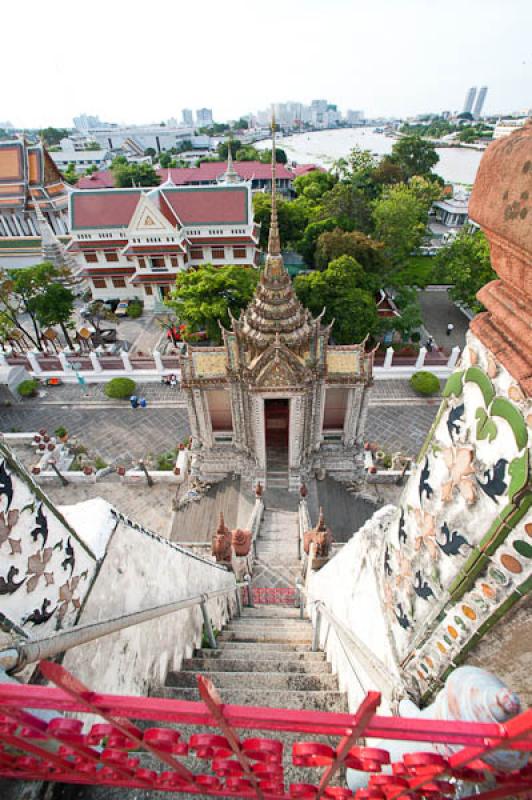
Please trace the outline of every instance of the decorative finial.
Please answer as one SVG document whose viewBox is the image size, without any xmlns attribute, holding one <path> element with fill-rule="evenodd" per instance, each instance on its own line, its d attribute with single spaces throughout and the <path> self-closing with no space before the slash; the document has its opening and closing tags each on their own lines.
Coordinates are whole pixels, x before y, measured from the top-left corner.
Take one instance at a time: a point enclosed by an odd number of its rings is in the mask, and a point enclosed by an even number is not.
<svg viewBox="0 0 532 800">
<path fill-rule="evenodd" d="M 326 523 L 325 523 L 323 507 L 320 507 L 319 512 L 319 517 L 318 522 L 316 528 L 317 531 L 325 531 L 326 529 Z"/>
<path fill-rule="evenodd" d="M 271 185 L 271 217 L 268 244 L 268 254 L 272 256 L 277 256 L 281 255 L 280 237 L 279 233 L 276 200 L 276 150 L 275 131 L 276 127 L 274 111 L 272 109 L 272 120 L 271 124 L 272 132 Z"/>
</svg>

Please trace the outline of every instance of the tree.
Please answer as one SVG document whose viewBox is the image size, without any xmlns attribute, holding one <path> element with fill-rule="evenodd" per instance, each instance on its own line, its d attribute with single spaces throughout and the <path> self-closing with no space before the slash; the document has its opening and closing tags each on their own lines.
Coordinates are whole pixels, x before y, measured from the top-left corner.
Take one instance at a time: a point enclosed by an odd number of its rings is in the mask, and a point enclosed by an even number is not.
<svg viewBox="0 0 532 800">
<path fill-rule="evenodd" d="M 351 256 L 361 265 L 366 272 L 375 274 L 384 271 L 386 264 L 386 260 L 383 253 L 384 246 L 381 242 L 375 241 L 359 231 L 346 232 L 336 227 L 333 231 L 321 233 L 317 241 L 315 255 L 315 265 L 320 269 L 325 269 L 330 262 L 342 256 Z"/>
<path fill-rule="evenodd" d="M 170 167 L 172 160 L 172 158 L 170 154 L 166 152 L 164 152 L 160 154 L 159 162 L 160 166 L 160 167 L 165 169 Z"/>
<path fill-rule="evenodd" d="M 49 283 L 44 292 L 31 299 L 28 305 L 35 314 L 40 325 L 44 327 L 59 325 L 62 331 L 68 346 L 72 348 L 72 343 L 67 328 L 68 324 L 72 317 L 74 306 L 75 296 L 68 288 L 61 284 L 57 283 Z"/>
<path fill-rule="evenodd" d="M 305 263 L 310 267 L 314 267 L 315 263 L 315 253 L 317 242 L 322 233 L 334 230 L 337 226 L 337 220 L 330 218 L 322 220 L 315 222 L 310 222 L 305 229 L 302 237 L 300 240 L 297 248 L 299 253 L 303 256 Z"/>
<path fill-rule="evenodd" d="M 58 269 L 51 262 L 44 262 L 34 266 L 0 273 L 0 313 L 2 317 L 2 327 L 11 326 L 18 329 L 37 349 L 42 349 L 42 341 L 38 318 L 34 306 L 35 299 L 46 292 L 52 282 L 65 275 L 66 271 Z M 24 319 L 25 314 L 30 324 L 31 334 Z"/>
<path fill-rule="evenodd" d="M 323 195 L 321 199 L 321 218 L 335 218 L 342 229 L 347 230 L 359 230 L 367 233 L 371 232 L 372 224 L 371 207 L 362 190 L 349 183 L 337 183 L 334 187 Z"/>
<path fill-rule="evenodd" d="M 478 231 L 473 234 L 463 230 L 451 244 L 441 249 L 435 259 L 435 274 L 440 276 L 442 282 L 454 284 L 450 292 L 452 299 L 477 313 L 483 310 L 483 305 L 477 300 L 476 295 L 480 288 L 497 277 L 491 265 L 488 241 L 482 232 Z"/>
<path fill-rule="evenodd" d="M 126 157 L 120 156 L 113 160 L 110 168 L 114 178 L 115 186 L 119 188 L 137 187 L 146 186 L 151 187 L 159 185 L 160 179 L 152 165 L 147 163 L 128 163 Z"/>
<path fill-rule="evenodd" d="M 391 159 L 394 163 L 398 164 L 402 171 L 405 180 L 409 179 L 415 175 L 422 176 L 430 175 L 432 168 L 439 162 L 439 157 L 433 145 L 419 136 L 406 136 L 400 139 L 393 145 Z"/>
<path fill-rule="evenodd" d="M 254 146 L 248 145 L 249 146 L 240 147 L 237 151 L 235 157 L 237 161 L 254 161 L 259 160 L 259 153 Z"/>
<path fill-rule="evenodd" d="M 385 253 L 393 264 L 400 264 L 421 244 L 426 230 L 428 206 L 416 194 L 415 190 L 404 184 L 398 184 L 391 187 L 384 192 L 381 198 L 374 203 L 373 215 L 376 238 L 385 244 Z"/>
<path fill-rule="evenodd" d="M 39 133 L 45 144 L 49 146 L 58 145 L 62 139 L 69 136 L 70 132 L 68 129 L 51 127 L 49 127 L 40 130 Z"/>
<path fill-rule="evenodd" d="M 179 321 L 186 324 L 192 331 L 205 330 L 212 341 L 219 343 L 221 340 L 220 323 L 226 327 L 230 326 L 229 310 L 235 317 L 251 301 L 258 279 L 258 273 L 254 268 L 232 265 L 215 267 L 211 264 L 204 264 L 194 270 L 178 273 L 175 288 L 165 302 L 167 306 L 173 309 Z"/>
<path fill-rule="evenodd" d="M 403 176 L 401 168 L 398 164 L 393 162 L 389 156 L 385 155 L 373 171 L 372 176 L 374 183 L 378 186 L 383 186 L 390 185 L 402 182 Z"/>
<path fill-rule="evenodd" d="M 144 150 L 144 156 L 148 156 L 152 158 L 154 158 L 156 155 L 156 151 L 154 148 L 150 147 L 149 147 Z"/>
<path fill-rule="evenodd" d="M 227 160 L 228 155 L 228 151 L 229 141 L 231 146 L 231 151 L 233 159 L 236 159 L 236 153 L 242 146 L 241 142 L 236 139 L 232 139 L 225 141 L 219 142 L 217 146 L 217 153 L 220 160 Z"/>
<path fill-rule="evenodd" d="M 233 129 L 238 130 L 245 130 L 249 128 L 249 124 L 247 119 L 240 117 L 233 125 Z"/>
<path fill-rule="evenodd" d="M 310 200 L 315 201 L 319 200 L 325 193 L 333 187 L 336 182 L 336 178 L 331 173 L 318 170 L 313 170 L 301 176 L 296 177 L 293 182 L 293 187 L 297 196 L 304 196 Z"/>
<path fill-rule="evenodd" d="M 99 151 L 102 149 L 100 144 L 96 141 L 92 141 L 87 144 L 86 149 L 88 150 Z"/>
<path fill-rule="evenodd" d="M 415 288 L 411 287 L 402 286 L 397 291 L 394 298 L 396 304 L 400 312 L 400 317 L 389 318 L 393 324 L 394 329 L 400 330 L 403 340 L 409 340 L 413 331 L 417 329 L 421 326 L 423 321 L 417 292 Z"/>
<path fill-rule="evenodd" d="M 276 147 L 276 162 L 279 164 L 285 164 L 289 161 L 286 153 L 283 149 Z M 262 163 L 271 164 L 272 158 L 272 149 L 265 149 L 260 152 L 260 160 Z"/>
<path fill-rule="evenodd" d="M 347 157 L 336 160 L 332 166 L 332 171 L 337 175 L 340 180 L 351 182 L 356 175 L 361 176 L 369 173 L 377 167 L 377 162 L 371 151 L 354 146 Z"/>
<path fill-rule="evenodd" d="M 63 172 L 63 176 L 68 183 L 72 185 L 78 181 L 79 177 L 76 171 L 76 167 L 74 163 L 70 162 L 67 167 L 65 171 Z"/>
<path fill-rule="evenodd" d="M 349 256 L 343 256 L 331 262 L 326 270 L 298 276 L 294 282 L 296 293 L 303 304 L 314 314 L 319 314 L 325 306 L 324 320 L 330 323 L 334 318 L 333 337 L 338 344 L 350 344 L 362 341 L 366 335 L 371 334 L 377 330 L 378 320 L 375 301 L 372 293 L 364 288 L 366 277 L 361 265 L 354 259 Z"/>
<path fill-rule="evenodd" d="M 298 198 L 294 201 L 285 201 L 278 197 L 277 202 L 279 229 L 282 246 L 297 246 L 303 235 L 309 220 L 310 208 L 305 198 Z M 271 214 L 271 196 L 266 193 L 256 193 L 253 197 L 254 217 L 256 222 L 261 224 L 260 239 L 260 245 L 264 250 L 267 246 Z"/>
</svg>

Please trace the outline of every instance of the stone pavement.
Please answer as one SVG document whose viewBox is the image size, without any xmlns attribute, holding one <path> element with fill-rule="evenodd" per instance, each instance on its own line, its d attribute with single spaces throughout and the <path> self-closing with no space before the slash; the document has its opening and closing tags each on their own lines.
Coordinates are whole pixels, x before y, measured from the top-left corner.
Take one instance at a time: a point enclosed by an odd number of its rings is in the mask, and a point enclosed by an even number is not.
<svg viewBox="0 0 532 800">
<path fill-rule="evenodd" d="M 432 405 L 418 405 L 414 406 L 404 405 L 370 406 L 365 431 L 365 439 L 378 445 L 380 449 L 390 454 L 399 451 L 406 455 L 416 458 L 436 415 L 439 405 L 439 400 L 435 399 Z"/>
<path fill-rule="evenodd" d="M 83 407 L 89 405 L 100 404 L 108 407 L 125 408 L 130 408 L 129 400 L 119 400 L 108 398 L 104 393 L 105 383 L 91 383 L 82 387 L 77 384 L 64 384 L 57 386 L 43 386 L 39 393 L 39 398 L 21 401 L 13 406 L 19 408 L 31 408 L 43 405 L 54 405 L 71 404 Z M 136 383 L 135 394 L 139 397 L 144 397 L 151 404 L 185 407 L 186 403 L 185 395 L 176 387 L 171 387 L 159 382 L 151 382 L 147 383 Z"/>
<path fill-rule="evenodd" d="M 79 408 L 75 406 L 50 406 L 34 404 L 30 405 L 21 404 L 10 408 L 0 408 L 0 430 L 7 432 L 19 432 L 34 431 L 44 428 L 51 432 L 61 425 L 67 428 L 68 432 L 93 453 L 100 455 L 106 462 L 128 466 L 136 463 L 139 458 L 154 459 L 159 454 L 173 449 L 190 434 L 186 408 L 160 408 L 132 409 L 128 404 L 119 408 L 103 408 L 99 407 Z"/>
<path fill-rule="evenodd" d="M 96 483 L 74 484 L 64 487 L 59 483 L 42 485 L 43 490 L 56 505 L 70 505 L 97 497 L 105 499 L 120 511 L 147 528 L 164 537 L 169 537 L 172 514 L 172 500 L 176 494 L 176 484 L 159 483 L 155 482 L 154 487 L 149 487 L 144 483 L 129 484 L 123 483 L 117 478 Z"/>
<path fill-rule="evenodd" d="M 424 326 L 429 335 L 433 336 L 439 347 L 449 351 L 456 345 L 463 349 L 465 342 L 465 336 L 470 322 L 463 313 L 453 302 L 446 291 L 425 291 L 419 293 L 419 298 Z M 450 335 L 446 336 L 446 328 L 450 321 L 455 327 Z"/>
</svg>

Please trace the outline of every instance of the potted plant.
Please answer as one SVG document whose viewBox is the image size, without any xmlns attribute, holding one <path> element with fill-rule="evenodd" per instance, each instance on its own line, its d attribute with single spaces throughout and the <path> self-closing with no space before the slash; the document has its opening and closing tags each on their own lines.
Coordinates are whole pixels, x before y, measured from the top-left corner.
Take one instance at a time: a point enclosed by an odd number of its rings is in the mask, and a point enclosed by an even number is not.
<svg viewBox="0 0 532 800">
<path fill-rule="evenodd" d="M 33 466 L 31 470 L 33 474 L 37 475 L 39 474 L 41 470 L 39 466 L 35 465 L 36 466 Z"/>
<path fill-rule="evenodd" d="M 68 433 L 67 429 L 63 426 L 59 426 L 55 431 L 55 435 L 62 443 L 66 443 L 68 439 Z"/>
<path fill-rule="evenodd" d="M 126 470 L 125 466 L 118 466 L 116 470 L 118 475 L 122 477 L 125 476 Z"/>
<path fill-rule="evenodd" d="M 92 466 L 84 466 L 83 469 L 83 473 L 88 476 L 89 476 L 92 474 L 93 470 Z"/>
</svg>

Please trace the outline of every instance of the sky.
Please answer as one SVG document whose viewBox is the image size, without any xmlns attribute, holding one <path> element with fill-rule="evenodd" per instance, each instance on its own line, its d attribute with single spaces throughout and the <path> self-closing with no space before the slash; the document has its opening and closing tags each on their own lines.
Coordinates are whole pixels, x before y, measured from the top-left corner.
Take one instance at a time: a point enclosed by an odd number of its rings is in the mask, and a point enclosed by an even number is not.
<svg viewBox="0 0 532 800">
<path fill-rule="evenodd" d="M 349 0 L 271 0 L 260 4 L 253 0 L 202 0 L 196 4 L 186 1 L 93 0 L 86 4 L 63 0 L 25 0 L 23 14 L 18 3 L 2 3 L 1 21 L 4 34 L 0 51 L 0 119 L 21 127 L 72 126 L 72 118 L 82 112 L 97 115 L 105 121 L 142 124 L 181 117 L 181 108 L 212 107 L 215 120 L 224 121 L 284 100 L 308 103 L 315 98 L 324 98 L 343 109 L 363 109 L 367 116 L 405 116 L 419 113 L 461 110 L 468 86 L 489 86 L 484 113 L 501 113 L 532 108 L 532 0 Z"/>
</svg>

